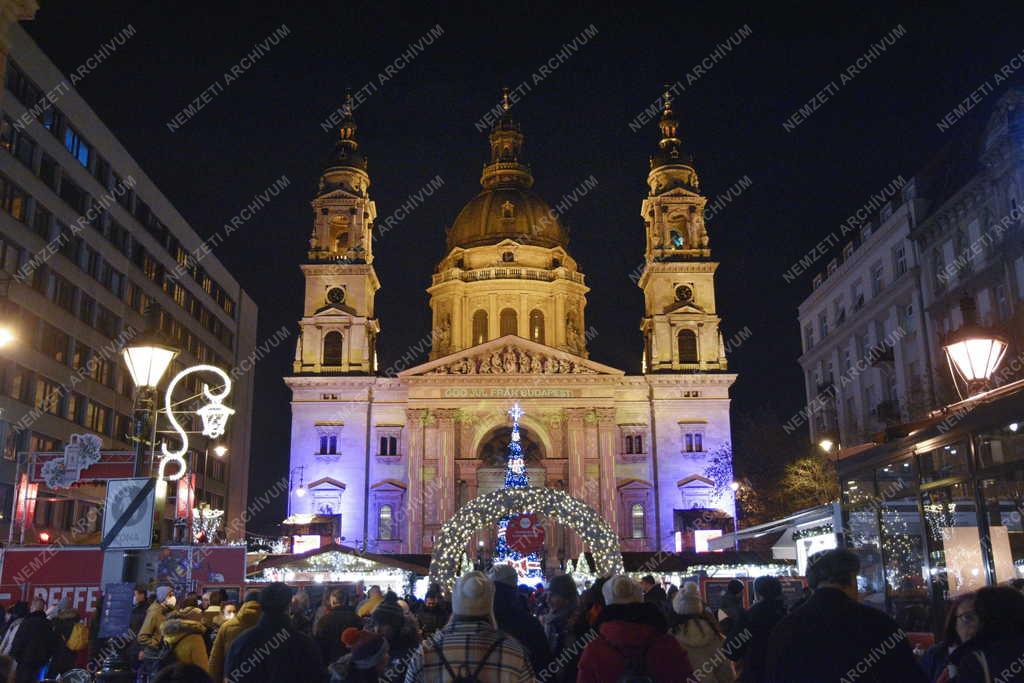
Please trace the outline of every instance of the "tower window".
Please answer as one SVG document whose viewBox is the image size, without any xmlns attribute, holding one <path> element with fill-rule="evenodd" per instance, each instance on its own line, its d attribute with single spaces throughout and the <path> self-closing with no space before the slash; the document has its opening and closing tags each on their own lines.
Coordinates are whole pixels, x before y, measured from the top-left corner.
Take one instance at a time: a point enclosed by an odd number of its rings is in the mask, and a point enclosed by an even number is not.
<svg viewBox="0 0 1024 683">
<path fill-rule="evenodd" d="M 645 537 L 645 511 L 643 505 L 636 503 L 631 508 L 631 537 L 635 539 L 640 539 Z"/>
<path fill-rule="evenodd" d="M 326 334 L 324 338 L 323 349 L 323 365 L 328 366 L 338 366 L 342 365 L 343 351 L 343 338 L 340 332 L 332 331 Z"/>
<path fill-rule="evenodd" d="M 348 248 L 349 242 L 349 232 L 342 232 L 337 235 L 336 239 L 336 243 L 339 250 L 343 250 Z"/>
<path fill-rule="evenodd" d="M 513 252 L 507 251 L 502 253 L 502 261 L 507 263 L 514 262 L 514 256 Z"/>
<path fill-rule="evenodd" d="M 513 218 L 515 214 L 515 205 L 511 201 L 507 201 L 502 204 L 502 212 L 503 218 Z"/>
<path fill-rule="evenodd" d="M 393 536 L 392 524 L 393 514 L 391 505 L 383 505 L 379 508 L 378 519 L 378 536 L 379 540 L 391 540 Z"/>
<path fill-rule="evenodd" d="M 670 239 L 674 248 L 681 249 L 685 247 L 684 238 L 679 232 L 675 230 L 670 230 Z"/>
<path fill-rule="evenodd" d="M 518 335 L 518 326 L 517 313 L 514 309 L 506 308 L 501 311 L 500 316 L 500 336 L 511 335 Z"/>
<path fill-rule="evenodd" d="M 531 311 L 529 319 L 530 333 L 530 339 L 541 344 L 545 343 L 545 324 L 543 312 L 536 309 Z"/>
<path fill-rule="evenodd" d="M 474 345 L 486 342 L 488 338 L 488 315 L 486 311 L 482 310 L 477 310 L 473 316 L 473 343 Z"/>
<path fill-rule="evenodd" d="M 696 334 L 691 330 L 685 329 L 679 331 L 677 337 L 678 341 L 679 363 L 698 363 L 698 358 L 697 339 Z"/>
</svg>

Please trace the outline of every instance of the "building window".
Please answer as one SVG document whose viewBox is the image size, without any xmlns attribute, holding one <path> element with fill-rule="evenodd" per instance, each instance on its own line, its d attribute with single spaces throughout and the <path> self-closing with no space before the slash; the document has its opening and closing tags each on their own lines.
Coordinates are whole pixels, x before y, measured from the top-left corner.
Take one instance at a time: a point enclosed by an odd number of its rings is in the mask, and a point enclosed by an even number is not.
<svg viewBox="0 0 1024 683">
<path fill-rule="evenodd" d="M 379 540 L 392 540 L 393 536 L 393 520 L 392 507 L 389 505 L 383 505 L 379 508 L 378 519 L 378 536 Z"/>
<path fill-rule="evenodd" d="M 645 454 L 645 446 L 643 434 L 635 431 L 630 431 L 624 435 L 623 448 L 624 455 L 640 455 Z"/>
<path fill-rule="evenodd" d="M 827 313 L 823 311 L 824 312 L 819 313 L 818 321 L 819 333 L 820 338 L 823 339 L 828 335 L 829 331 L 829 327 L 828 322 Z"/>
<path fill-rule="evenodd" d="M 876 263 L 871 268 L 870 274 L 871 278 L 872 295 L 878 295 L 883 287 L 883 267 L 881 263 Z"/>
<path fill-rule="evenodd" d="M 688 429 L 683 432 L 683 452 L 689 453 L 700 452 L 704 452 L 703 443 L 703 431 L 699 430 Z"/>
<path fill-rule="evenodd" d="M 645 537 L 645 511 L 643 505 L 636 503 L 631 508 L 631 537 L 635 539 L 641 539 Z"/>
<path fill-rule="evenodd" d="M 500 336 L 510 335 L 514 335 L 518 334 L 518 324 L 517 313 L 514 309 L 506 308 L 501 311 L 499 320 L 500 326 Z"/>
<path fill-rule="evenodd" d="M 89 168 L 91 153 L 91 146 L 71 126 L 67 126 L 64 135 L 64 143 L 69 152 L 76 158 L 83 167 Z"/>
<path fill-rule="evenodd" d="M 70 337 L 65 333 L 45 322 L 41 341 L 41 352 L 61 364 L 66 364 L 68 360 L 68 352 L 70 341 Z"/>
<path fill-rule="evenodd" d="M 108 434 L 109 424 L 110 409 L 93 401 L 89 401 L 86 408 L 84 426 L 93 431 L 100 434 Z"/>
<path fill-rule="evenodd" d="M 544 316 L 542 311 L 536 309 L 531 312 L 529 317 L 530 335 L 530 339 L 541 344 L 545 343 L 545 333 Z"/>
<path fill-rule="evenodd" d="M 343 338 L 341 333 L 337 331 L 331 331 L 326 334 L 324 338 L 323 349 L 323 365 L 330 366 L 338 366 L 342 365 L 342 356 Z"/>
<path fill-rule="evenodd" d="M 812 349 L 814 344 L 813 331 L 813 326 L 809 323 L 804 326 L 804 350 L 807 351 Z"/>
<path fill-rule="evenodd" d="M 893 249 L 893 257 L 894 277 L 898 277 L 906 272 L 907 268 L 906 253 L 906 249 L 904 244 L 900 244 Z"/>
<path fill-rule="evenodd" d="M 16 220 L 24 222 L 26 215 L 26 208 L 27 196 L 22 189 L 3 176 L 0 176 L 0 206 Z"/>
<path fill-rule="evenodd" d="M 486 342 L 488 337 L 488 315 L 486 311 L 482 310 L 478 310 L 474 313 L 472 326 L 473 332 L 473 344 L 476 345 Z"/>
<path fill-rule="evenodd" d="M 696 334 L 691 330 L 685 329 L 679 331 L 677 336 L 679 359 L 679 363 L 698 363 L 698 358 L 697 339 Z"/>
<path fill-rule="evenodd" d="M 398 455 L 398 438 L 395 436 L 380 436 L 380 444 L 379 455 L 384 456 L 394 456 Z"/>
<path fill-rule="evenodd" d="M 507 251 L 502 253 L 502 262 L 506 263 L 510 263 L 514 262 L 514 255 L 512 251 Z"/>
</svg>

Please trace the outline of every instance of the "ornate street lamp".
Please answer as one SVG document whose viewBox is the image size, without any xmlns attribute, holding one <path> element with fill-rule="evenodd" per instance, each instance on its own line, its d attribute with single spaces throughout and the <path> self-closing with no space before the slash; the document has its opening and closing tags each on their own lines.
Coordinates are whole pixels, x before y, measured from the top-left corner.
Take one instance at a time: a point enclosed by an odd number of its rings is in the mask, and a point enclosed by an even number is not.
<svg viewBox="0 0 1024 683">
<path fill-rule="evenodd" d="M 138 393 L 135 414 L 135 424 L 136 450 L 133 477 L 140 475 L 145 454 L 146 420 L 151 419 L 155 429 L 157 404 L 155 396 L 157 386 L 179 351 L 159 329 L 159 308 L 150 303 L 145 312 L 145 330 L 137 335 L 123 349 L 122 356 Z"/>
<path fill-rule="evenodd" d="M 974 299 L 965 296 L 960 303 L 964 324 L 958 329 L 947 336 L 943 345 L 955 384 L 957 374 L 965 384 L 968 396 L 974 395 L 988 389 L 991 377 L 1003 358 L 1008 347 L 1008 338 L 999 330 L 979 325 L 976 320 Z"/>
</svg>

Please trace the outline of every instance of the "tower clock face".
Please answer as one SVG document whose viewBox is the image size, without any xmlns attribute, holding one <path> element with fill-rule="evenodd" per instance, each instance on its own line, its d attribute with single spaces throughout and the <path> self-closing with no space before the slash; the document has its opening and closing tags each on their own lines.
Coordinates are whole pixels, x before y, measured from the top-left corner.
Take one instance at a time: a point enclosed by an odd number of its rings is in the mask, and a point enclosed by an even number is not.
<svg viewBox="0 0 1024 683">
<path fill-rule="evenodd" d="M 327 291 L 327 299 L 330 304 L 339 304 L 343 302 L 345 298 L 345 293 L 344 289 L 337 287 L 333 287 Z"/>
<path fill-rule="evenodd" d="M 684 302 L 692 301 L 693 297 L 693 291 L 691 287 L 687 285 L 680 285 L 676 287 L 675 292 L 677 301 Z"/>
</svg>

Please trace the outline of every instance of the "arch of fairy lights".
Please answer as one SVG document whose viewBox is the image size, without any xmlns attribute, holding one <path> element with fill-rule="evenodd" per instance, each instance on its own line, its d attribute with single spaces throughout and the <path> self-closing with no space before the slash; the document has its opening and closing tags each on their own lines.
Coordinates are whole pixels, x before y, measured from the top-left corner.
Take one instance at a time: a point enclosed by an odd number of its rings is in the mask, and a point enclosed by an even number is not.
<svg viewBox="0 0 1024 683">
<path fill-rule="evenodd" d="M 601 577 L 624 572 L 624 568 L 617 535 L 605 519 L 584 502 L 561 490 L 542 487 L 500 489 L 480 496 L 463 505 L 450 520 L 442 526 L 439 541 L 434 548 L 430 568 L 430 581 L 438 583 L 448 592 L 452 589 L 456 579 L 462 572 L 462 559 L 472 535 L 478 530 L 493 527 L 504 517 L 529 511 L 555 518 L 578 533 L 591 553 L 595 564 L 595 573 Z"/>
</svg>

